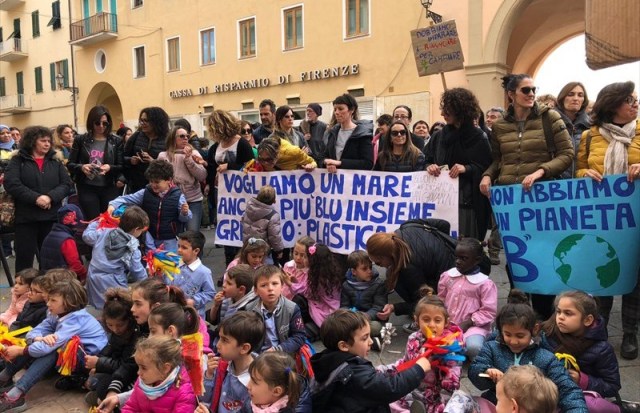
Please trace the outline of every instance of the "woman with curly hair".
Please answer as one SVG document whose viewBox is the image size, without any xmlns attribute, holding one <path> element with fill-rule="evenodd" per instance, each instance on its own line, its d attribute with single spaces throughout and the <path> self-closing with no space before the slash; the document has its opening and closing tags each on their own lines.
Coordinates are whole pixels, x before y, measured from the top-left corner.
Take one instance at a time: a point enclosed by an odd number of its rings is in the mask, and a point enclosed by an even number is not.
<svg viewBox="0 0 640 413">
<path fill-rule="evenodd" d="M 424 170 L 425 166 L 425 156 L 411 141 L 411 134 L 406 124 L 401 121 L 394 121 L 385 135 L 385 137 L 382 141 L 383 148 L 378 155 L 374 169 L 376 171 L 399 172 L 411 172 Z"/>
<path fill-rule="evenodd" d="M 169 116 L 161 107 L 148 107 L 141 110 L 139 116 L 139 128 L 126 142 L 124 150 L 124 155 L 125 173 L 127 180 L 127 193 L 134 193 L 143 188 L 148 184 L 144 174 L 150 162 L 156 159 L 160 153 L 166 149 L 166 139 L 169 133 Z"/>
<path fill-rule="evenodd" d="M 481 128 L 474 125 L 474 121 L 482 114 L 478 101 L 471 91 L 463 88 L 454 88 L 444 92 L 441 97 L 440 110 L 446 124 L 442 130 L 433 135 L 426 149 L 427 172 L 433 176 L 439 176 L 443 169 L 448 171 L 448 176 L 459 179 L 459 234 L 464 236 L 484 240 L 489 222 L 490 212 L 488 199 L 481 194 L 479 186 L 482 175 L 492 161 L 488 138 Z"/>
</svg>

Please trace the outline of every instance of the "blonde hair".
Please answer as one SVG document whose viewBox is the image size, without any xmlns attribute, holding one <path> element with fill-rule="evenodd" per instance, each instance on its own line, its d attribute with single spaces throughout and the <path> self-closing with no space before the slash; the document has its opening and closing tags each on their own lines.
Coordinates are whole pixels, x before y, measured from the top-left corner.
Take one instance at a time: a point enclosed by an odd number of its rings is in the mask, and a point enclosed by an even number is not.
<svg viewBox="0 0 640 413">
<path fill-rule="evenodd" d="M 228 112 L 221 110 L 214 110 L 207 120 L 207 126 L 211 136 L 211 139 L 215 142 L 220 142 L 232 139 L 237 135 L 240 135 L 241 129 L 241 123 L 237 118 Z"/>
<path fill-rule="evenodd" d="M 164 335 L 160 335 L 142 339 L 138 341 L 134 355 L 143 355 L 149 358 L 154 364 L 158 370 L 163 371 L 163 364 L 169 364 L 172 370 L 182 364 L 182 355 L 181 342 L 178 340 Z"/>
<path fill-rule="evenodd" d="M 388 257 L 392 262 L 391 266 L 387 268 L 386 281 L 387 288 L 390 290 L 394 289 L 400 272 L 409 264 L 411 257 L 411 251 L 409 245 L 400 237 L 393 233 L 386 233 L 382 232 L 373 234 L 367 241 L 366 248 L 370 257 Z"/>
<path fill-rule="evenodd" d="M 503 387 L 503 391 L 506 397 L 514 400 L 523 409 L 527 412 L 536 413 L 555 413 L 557 408 L 558 400 L 558 389 L 554 382 L 544 376 L 540 369 L 533 365 L 515 365 L 510 367 L 499 382 Z"/>
</svg>

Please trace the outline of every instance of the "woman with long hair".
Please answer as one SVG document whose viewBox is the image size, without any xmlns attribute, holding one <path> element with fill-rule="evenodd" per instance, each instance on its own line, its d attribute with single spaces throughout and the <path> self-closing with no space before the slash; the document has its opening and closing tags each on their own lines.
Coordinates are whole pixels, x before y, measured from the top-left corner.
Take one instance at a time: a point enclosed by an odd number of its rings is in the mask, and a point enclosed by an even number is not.
<svg viewBox="0 0 640 413">
<path fill-rule="evenodd" d="M 382 141 L 383 147 L 378 155 L 374 170 L 380 171 L 397 172 L 411 172 L 424 170 L 425 166 L 425 156 L 411 141 L 410 132 L 406 124 L 400 121 L 394 121 L 387 132 L 385 137 Z"/>
</svg>

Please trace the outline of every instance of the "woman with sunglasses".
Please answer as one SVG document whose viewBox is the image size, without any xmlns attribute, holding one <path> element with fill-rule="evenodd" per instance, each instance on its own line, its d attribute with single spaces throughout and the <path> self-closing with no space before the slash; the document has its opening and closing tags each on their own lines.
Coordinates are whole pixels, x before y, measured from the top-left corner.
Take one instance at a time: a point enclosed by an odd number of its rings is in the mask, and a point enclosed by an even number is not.
<svg viewBox="0 0 640 413">
<path fill-rule="evenodd" d="M 187 230 L 195 231 L 199 231 L 203 212 L 203 195 L 200 184 L 201 182 L 205 182 L 207 177 L 207 171 L 204 165 L 204 160 L 199 152 L 188 143 L 190 136 L 189 132 L 184 127 L 176 126 L 171 131 L 167 139 L 166 144 L 167 150 L 162 152 L 158 156 L 158 160 L 166 160 L 173 165 L 174 176 L 173 177 L 173 182 L 182 192 L 189 206 L 189 209 L 192 213 L 192 217 L 187 224 Z"/>
<path fill-rule="evenodd" d="M 638 97 L 633 81 L 608 84 L 599 92 L 591 114 L 593 126 L 583 133 L 578 151 L 576 178 L 589 177 L 599 182 L 605 175 L 626 174 L 630 183 L 640 178 L 640 122 L 637 118 L 639 109 Z M 638 347 L 637 336 L 639 320 L 640 296 L 640 283 L 638 283 L 632 292 L 623 296 L 621 310 L 623 335 L 620 355 L 626 359 L 635 359 L 638 355 Z M 604 318 L 608 321 L 613 302 L 613 297 L 600 297 L 600 311 Z"/>
<path fill-rule="evenodd" d="M 408 172 L 421 171 L 425 169 L 425 156 L 411 141 L 408 126 L 403 122 L 398 120 L 393 122 L 382 141 L 383 147 L 378 155 L 374 170 L 378 171 L 397 172 Z"/>
<path fill-rule="evenodd" d="M 293 145 L 305 150 L 305 152 L 309 153 L 309 149 L 306 141 L 302 133 L 295 129 L 294 128 L 294 115 L 292 109 L 288 106 L 284 105 L 277 108 L 275 115 L 275 128 L 273 133 L 268 137 L 275 137 L 286 140 Z"/>
<path fill-rule="evenodd" d="M 67 167 L 76 184 L 79 202 L 86 220 L 91 220 L 107 209 L 108 203 L 119 195 L 124 184 L 123 168 L 124 164 L 122 139 L 116 135 L 112 133 L 112 119 L 108 109 L 104 106 L 99 105 L 92 108 L 89 112 L 86 125 L 87 133 L 79 135 L 74 139 Z"/>
<path fill-rule="evenodd" d="M 531 77 L 526 74 L 511 74 L 504 77 L 502 85 L 506 92 L 510 103 L 502 118 L 493 123 L 490 140 L 493 161 L 483 175 L 480 185 L 480 191 L 489 198 L 491 185 L 507 185 L 521 183 L 525 191 L 529 191 L 534 183 L 539 180 L 549 180 L 558 177 L 571 166 L 574 156 L 573 144 L 560 115 L 546 106 L 537 104 L 535 100 L 536 88 Z M 555 296 L 549 295 L 532 294 L 532 306 L 543 320 L 549 318 L 554 311 L 553 303 Z M 545 115 L 550 125 L 555 151 L 555 156 L 551 156 L 552 152 L 547 146 L 543 123 Z M 512 282 L 511 275 L 508 270 L 509 281 Z"/>
<path fill-rule="evenodd" d="M 433 176 L 439 176 L 441 172 L 448 174 L 452 178 L 457 178 L 459 183 L 459 196 L 458 200 L 459 218 L 459 234 L 465 237 L 472 237 L 482 241 L 485 237 L 488 228 L 490 212 L 488 199 L 480 193 L 479 185 L 483 173 L 492 161 L 488 137 L 482 129 L 475 125 L 477 119 L 483 115 L 476 97 L 471 91 L 463 88 L 454 88 L 446 91 L 442 94 L 440 104 L 441 114 L 447 123 L 443 129 L 434 135 L 426 149 L 427 172 Z M 449 172 L 443 172 L 443 168 Z"/>
<path fill-rule="evenodd" d="M 248 141 L 252 148 L 254 156 L 256 159 L 258 154 L 257 151 L 257 145 L 254 138 L 253 133 L 253 129 L 251 125 L 248 121 L 241 120 L 241 137 Z"/>
</svg>

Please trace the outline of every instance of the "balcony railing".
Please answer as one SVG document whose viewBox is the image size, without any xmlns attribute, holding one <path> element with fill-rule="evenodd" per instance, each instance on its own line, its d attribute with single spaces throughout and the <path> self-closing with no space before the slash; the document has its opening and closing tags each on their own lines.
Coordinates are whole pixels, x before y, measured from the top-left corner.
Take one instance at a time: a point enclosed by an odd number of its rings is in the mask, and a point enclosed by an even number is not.
<svg viewBox="0 0 640 413">
<path fill-rule="evenodd" d="M 71 44 L 80 46 L 93 44 L 117 37 L 118 36 L 117 15 L 110 13 L 102 12 L 71 24 Z"/>
<path fill-rule="evenodd" d="M 22 113 L 31 111 L 31 105 L 30 98 L 23 94 L 18 94 L 16 95 L 12 95 L 0 97 L 0 113 Z"/>
<path fill-rule="evenodd" d="M 18 6 L 22 5 L 26 2 L 23 0 L 0 0 L 0 10 L 4 11 L 8 11 L 13 9 L 17 7 Z"/>
<path fill-rule="evenodd" d="M 6 61 L 8 62 L 28 57 L 27 48 L 27 44 L 26 40 L 19 38 L 11 38 L 4 41 L 5 42 L 0 42 L 0 61 Z"/>
</svg>

